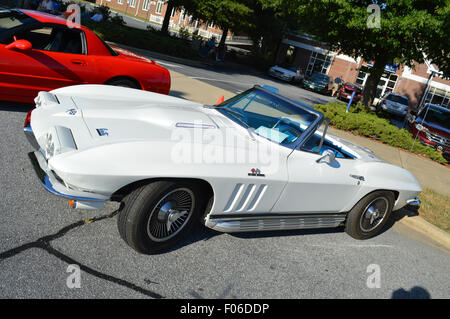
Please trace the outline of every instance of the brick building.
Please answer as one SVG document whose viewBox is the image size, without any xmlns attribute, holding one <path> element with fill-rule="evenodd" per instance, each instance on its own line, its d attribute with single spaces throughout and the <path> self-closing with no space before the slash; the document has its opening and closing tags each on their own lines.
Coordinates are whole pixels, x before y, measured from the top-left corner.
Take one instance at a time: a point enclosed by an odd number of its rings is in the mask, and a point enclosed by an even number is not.
<svg viewBox="0 0 450 319">
<path fill-rule="evenodd" d="M 299 36 L 295 35 L 287 35 L 281 42 L 277 55 L 277 64 L 286 64 L 299 67 L 308 75 L 314 72 L 327 74 L 334 79 L 340 76 L 343 80 L 364 86 L 367 80 L 370 69 L 372 64 L 359 58 L 355 59 L 351 57 L 328 50 L 326 44 L 318 42 L 306 35 Z M 437 76 L 429 77 L 437 71 L 436 67 L 428 63 L 419 64 L 415 63 L 415 68 L 409 68 L 403 65 L 387 65 L 378 86 L 377 93 L 377 98 L 390 91 L 407 96 L 411 107 L 416 108 L 424 94 L 424 103 L 430 103 L 450 108 L 450 80 Z"/>
<path fill-rule="evenodd" d="M 96 0 L 96 4 L 101 5 L 105 5 L 114 10 L 127 13 L 129 15 L 138 17 L 155 24 L 162 25 L 167 8 L 167 1 L 137 0 Z M 200 20 L 195 20 L 182 9 L 172 9 L 169 25 L 170 30 L 178 31 L 181 28 L 185 28 L 191 33 L 197 33 L 201 36 L 208 39 L 214 36 L 219 41 L 222 34 L 222 30 L 212 22 L 204 22 Z M 231 32 L 227 35 L 231 37 Z"/>
</svg>

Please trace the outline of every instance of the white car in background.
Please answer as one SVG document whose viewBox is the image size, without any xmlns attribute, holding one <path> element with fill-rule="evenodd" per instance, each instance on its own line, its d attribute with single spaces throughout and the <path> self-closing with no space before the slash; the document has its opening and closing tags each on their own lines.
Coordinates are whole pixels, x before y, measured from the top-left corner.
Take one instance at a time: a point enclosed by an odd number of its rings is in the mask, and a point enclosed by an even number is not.
<svg viewBox="0 0 450 319">
<path fill-rule="evenodd" d="M 142 253 L 156 253 L 169 248 L 189 234 L 198 222 L 220 232 L 235 232 L 334 227 L 345 225 L 345 232 L 357 239 L 367 239 L 379 233 L 392 212 L 408 204 L 420 205 L 417 195 L 422 191 L 418 181 L 410 172 L 381 160 L 370 151 L 327 133 L 328 121 L 323 114 L 300 102 L 292 101 L 277 94 L 273 88 L 256 86 L 218 105 L 205 105 L 169 96 L 127 88 L 99 85 L 78 85 L 40 93 L 36 99 L 36 108 L 28 113 L 24 128 L 25 134 L 35 150 L 28 155 L 43 186 L 52 193 L 68 199 L 72 208 L 101 209 L 107 201 L 121 202 L 118 218 L 119 233 L 129 246 Z"/>
<path fill-rule="evenodd" d="M 298 67 L 291 67 L 287 68 L 281 67 L 276 65 L 276 66 L 271 67 L 269 70 L 269 74 L 274 77 L 275 77 L 284 81 L 293 82 L 300 82 L 304 77 L 304 75 Z"/>
<path fill-rule="evenodd" d="M 379 100 L 377 107 L 378 110 L 383 110 L 387 112 L 398 116 L 405 117 L 408 112 L 408 98 L 405 96 L 390 92 L 383 97 Z"/>
</svg>

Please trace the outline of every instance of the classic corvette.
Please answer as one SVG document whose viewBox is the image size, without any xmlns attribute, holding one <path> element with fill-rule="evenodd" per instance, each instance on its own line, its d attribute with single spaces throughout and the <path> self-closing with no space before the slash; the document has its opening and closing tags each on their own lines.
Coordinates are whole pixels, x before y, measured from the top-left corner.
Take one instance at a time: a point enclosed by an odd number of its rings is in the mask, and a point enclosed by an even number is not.
<svg viewBox="0 0 450 319">
<path fill-rule="evenodd" d="M 0 100 L 32 103 L 39 91 L 48 91 L 61 87 L 79 84 L 105 84 L 130 87 L 159 93 L 168 94 L 170 89 L 170 75 L 167 69 L 146 58 L 119 48 L 111 47 L 89 29 L 81 25 L 68 26 L 66 20 L 52 15 L 30 10 L 0 10 Z"/>
<path fill-rule="evenodd" d="M 121 201 L 118 223 L 119 234 L 132 248 L 142 253 L 156 253 L 168 248 L 190 233 L 199 220 L 208 227 L 221 232 L 236 232 L 345 226 L 345 232 L 357 239 L 366 239 L 378 234 L 393 211 L 408 205 L 420 205 L 417 195 L 422 191 L 418 181 L 410 172 L 381 160 L 370 151 L 327 133 L 328 119 L 321 113 L 302 103 L 282 97 L 273 88 L 256 86 L 218 105 L 204 105 L 174 97 L 126 88 L 97 85 L 79 85 L 39 93 L 35 107 L 26 117 L 24 132 L 34 149 L 29 156 L 42 184 L 48 191 L 68 199 L 72 208 L 101 209 L 106 201 Z"/>
</svg>

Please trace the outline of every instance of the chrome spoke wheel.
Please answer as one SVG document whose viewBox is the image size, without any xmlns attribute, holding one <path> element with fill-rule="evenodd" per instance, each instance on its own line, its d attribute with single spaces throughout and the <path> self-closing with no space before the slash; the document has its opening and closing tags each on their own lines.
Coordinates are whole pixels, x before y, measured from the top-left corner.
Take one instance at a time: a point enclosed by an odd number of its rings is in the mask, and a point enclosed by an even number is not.
<svg viewBox="0 0 450 319">
<path fill-rule="evenodd" d="M 389 208 L 389 204 L 388 200 L 384 197 L 377 197 L 368 204 L 361 215 L 360 220 L 360 228 L 365 232 L 369 232 L 373 230 L 381 224 L 384 219 Z"/>
<path fill-rule="evenodd" d="M 147 224 L 147 233 L 151 240 L 159 242 L 166 241 L 174 237 L 184 228 L 191 216 L 194 208 L 195 200 L 193 192 L 187 188 L 178 188 L 169 192 L 162 197 L 152 209 Z"/>
</svg>

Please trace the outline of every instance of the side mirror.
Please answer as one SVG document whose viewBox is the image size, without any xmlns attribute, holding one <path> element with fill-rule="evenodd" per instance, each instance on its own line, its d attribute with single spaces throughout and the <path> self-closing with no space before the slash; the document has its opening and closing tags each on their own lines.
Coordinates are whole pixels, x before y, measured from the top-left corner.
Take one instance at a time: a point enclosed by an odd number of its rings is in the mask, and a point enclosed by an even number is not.
<svg viewBox="0 0 450 319">
<path fill-rule="evenodd" d="M 13 49 L 17 49 L 23 51 L 31 50 L 32 49 L 32 45 L 29 41 L 22 39 L 18 40 L 16 40 L 13 42 L 5 46 L 5 49 L 9 50 Z"/>
<path fill-rule="evenodd" d="M 335 159 L 335 153 L 331 150 L 328 149 L 323 152 L 322 157 L 315 161 L 318 163 L 332 163 Z"/>
</svg>

